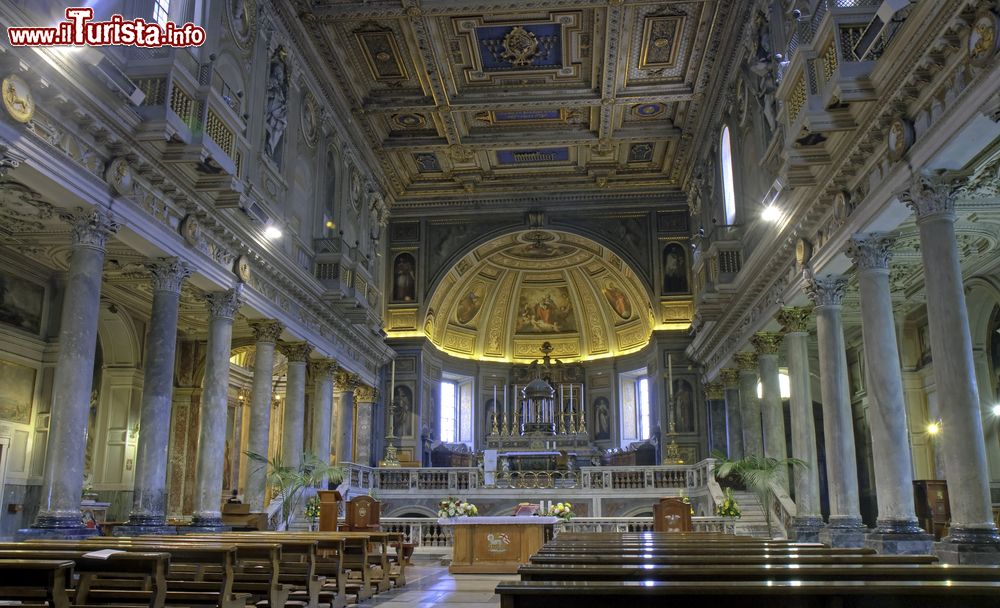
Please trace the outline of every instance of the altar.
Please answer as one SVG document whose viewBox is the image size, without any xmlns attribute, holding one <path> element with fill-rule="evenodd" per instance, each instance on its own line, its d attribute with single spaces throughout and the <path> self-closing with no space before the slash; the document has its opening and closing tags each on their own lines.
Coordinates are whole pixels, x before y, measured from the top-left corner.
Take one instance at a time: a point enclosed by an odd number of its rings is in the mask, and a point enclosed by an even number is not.
<svg viewBox="0 0 1000 608">
<path fill-rule="evenodd" d="M 528 563 L 530 558 L 553 534 L 553 527 L 560 520 L 556 517 L 522 516 L 498 516 L 494 517 L 469 517 L 443 518 L 438 520 L 439 525 L 452 527 L 454 538 L 454 550 L 449 572 L 453 574 L 472 573 L 501 574 L 515 574 L 520 566 Z"/>
</svg>

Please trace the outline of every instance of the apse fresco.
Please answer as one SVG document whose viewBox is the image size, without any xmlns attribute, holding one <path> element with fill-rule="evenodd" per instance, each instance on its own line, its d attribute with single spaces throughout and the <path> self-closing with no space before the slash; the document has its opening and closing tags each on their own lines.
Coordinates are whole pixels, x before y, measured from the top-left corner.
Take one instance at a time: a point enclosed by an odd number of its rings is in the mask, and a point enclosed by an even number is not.
<svg viewBox="0 0 1000 608">
<path fill-rule="evenodd" d="M 523 287 L 519 296 L 518 306 L 517 333 L 526 334 L 537 334 L 560 333 L 575 331 L 577 327 L 574 310 L 566 286 L 555 287 Z"/>
<path fill-rule="evenodd" d="M 611 281 L 608 281 L 601 290 L 611 308 L 621 319 L 626 320 L 632 316 L 632 309 L 631 304 L 624 292 L 618 285 Z"/>
<path fill-rule="evenodd" d="M 459 323 L 463 324 L 467 324 L 477 316 L 482 307 L 485 294 L 485 285 L 478 283 L 468 290 L 459 300 L 456 311 L 456 318 Z"/>
</svg>

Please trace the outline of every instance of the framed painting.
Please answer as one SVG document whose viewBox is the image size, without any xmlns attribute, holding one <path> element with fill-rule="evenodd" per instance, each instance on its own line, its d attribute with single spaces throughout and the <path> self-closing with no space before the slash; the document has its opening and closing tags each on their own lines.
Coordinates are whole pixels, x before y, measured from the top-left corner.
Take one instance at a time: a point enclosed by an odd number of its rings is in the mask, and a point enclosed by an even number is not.
<svg viewBox="0 0 1000 608">
<path fill-rule="evenodd" d="M 19 277 L 8 272 L 0 271 L 0 322 L 37 335 L 41 330 L 41 323 L 43 314 L 45 287 Z"/>
<path fill-rule="evenodd" d="M 0 419 L 20 424 L 29 424 L 31 420 L 32 406 L 36 377 L 36 370 L 31 367 L 0 359 Z"/>
</svg>

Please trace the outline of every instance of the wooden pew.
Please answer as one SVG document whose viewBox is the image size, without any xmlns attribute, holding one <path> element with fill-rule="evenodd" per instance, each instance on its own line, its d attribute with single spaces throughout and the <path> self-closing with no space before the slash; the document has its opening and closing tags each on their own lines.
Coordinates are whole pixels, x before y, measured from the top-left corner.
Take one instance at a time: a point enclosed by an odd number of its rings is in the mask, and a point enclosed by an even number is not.
<svg viewBox="0 0 1000 608">
<path fill-rule="evenodd" d="M 790 606 L 797 608 L 937 608 L 996 608 L 1000 594 L 1000 582 L 972 581 L 861 581 L 851 580 L 829 581 L 794 580 L 776 581 L 642 581 L 562 581 L 558 582 L 520 581 L 501 582 L 496 589 L 501 598 L 501 608 L 551 608 L 555 606 L 572 606 L 576 608 L 606 608 L 609 603 L 624 602 L 631 608 L 661 608 L 666 605 L 721 606 L 728 608 L 758 608 L 763 605 Z"/>
<path fill-rule="evenodd" d="M 0 562 L 0 599 L 11 601 L 19 601 L 24 608 L 39 608 L 46 606 L 53 608 L 69 608 L 71 604 L 68 590 L 71 585 L 74 562 L 70 560 L 50 559 L 12 559 L 2 558 Z"/>
<path fill-rule="evenodd" d="M 531 558 L 531 564 L 565 564 L 569 565 L 592 564 L 624 564 L 629 565 L 644 564 L 657 565 L 683 564 L 692 565 L 735 564 L 839 564 L 918 563 L 931 564 L 937 561 L 936 557 L 928 555 L 776 555 L 728 555 L 724 554 L 702 555 L 655 555 L 648 557 L 637 555 L 622 556 L 577 554 L 579 555 L 536 555 Z"/>
</svg>

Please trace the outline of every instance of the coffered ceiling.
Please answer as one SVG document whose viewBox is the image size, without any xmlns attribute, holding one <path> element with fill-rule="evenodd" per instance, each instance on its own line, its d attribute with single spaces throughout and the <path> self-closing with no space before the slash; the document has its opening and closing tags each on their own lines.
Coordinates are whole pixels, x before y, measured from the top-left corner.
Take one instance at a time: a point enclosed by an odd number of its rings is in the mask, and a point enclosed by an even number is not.
<svg viewBox="0 0 1000 608">
<path fill-rule="evenodd" d="M 750 2 L 718 0 L 650 2 L 630 0 L 556 0 L 535 2 L 446 0 L 360 1 L 352 0 L 299 0 L 299 17 L 335 85 L 347 95 L 399 203 L 447 197 L 508 196 L 570 190 L 662 191 L 680 187 L 715 79 L 726 72 L 719 45 L 738 37 Z"/>
</svg>

